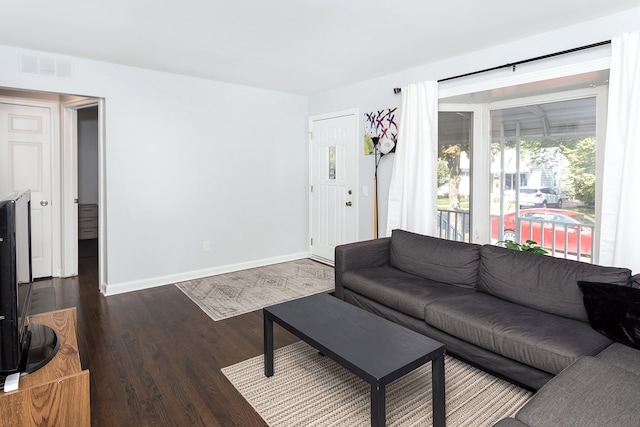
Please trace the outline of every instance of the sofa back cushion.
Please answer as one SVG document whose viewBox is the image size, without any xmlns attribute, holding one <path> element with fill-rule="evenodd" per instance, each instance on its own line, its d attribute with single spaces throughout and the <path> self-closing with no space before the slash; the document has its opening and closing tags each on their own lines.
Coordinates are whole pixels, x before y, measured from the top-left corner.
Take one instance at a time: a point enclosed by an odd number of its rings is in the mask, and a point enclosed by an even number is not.
<svg viewBox="0 0 640 427">
<path fill-rule="evenodd" d="M 402 230 L 393 230 L 390 247 L 390 265 L 398 269 L 417 276 L 432 280 L 470 288 L 474 288 L 477 281 L 480 256 L 480 245 L 451 241 L 413 233 Z"/>
<path fill-rule="evenodd" d="M 583 302 L 583 296 L 577 282 L 581 280 L 597 281 L 625 286 L 630 286 L 631 270 L 624 268 L 607 267 L 532 253 L 522 252 L 490 245 L 484 245 L 481 250 L 481 260 L 477 290 L 525 306 L 549 313 L 587 322 L 588 318 Z"/>
</svg>

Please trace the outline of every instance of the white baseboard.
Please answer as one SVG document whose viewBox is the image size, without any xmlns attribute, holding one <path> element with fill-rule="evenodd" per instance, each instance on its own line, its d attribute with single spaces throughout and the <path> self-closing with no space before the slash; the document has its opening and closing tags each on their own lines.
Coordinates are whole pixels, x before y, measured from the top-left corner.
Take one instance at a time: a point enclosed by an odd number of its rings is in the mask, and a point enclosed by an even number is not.
<svg viewBox="0 0 640 427">
<path fill-rule="evenodd" d="M 108 296 L 150 288 L 201 278 L 253 268 L 301 259 L 309 258 L 308 252 L 301 252 L 272 258 L 257 260 L 193 271 L 175 274 L 171 275 L 115 284 L 104 284 L 103 295 Z"/>
</svg>

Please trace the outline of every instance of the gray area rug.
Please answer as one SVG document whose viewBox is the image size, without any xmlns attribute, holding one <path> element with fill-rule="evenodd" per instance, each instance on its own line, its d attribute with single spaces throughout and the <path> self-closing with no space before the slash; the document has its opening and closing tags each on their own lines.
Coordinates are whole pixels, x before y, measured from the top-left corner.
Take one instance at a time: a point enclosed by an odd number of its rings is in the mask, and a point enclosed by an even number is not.
<svg viewBox="0 0 640 427">
<path fill-rule="evenodd" d="M 299 260 L 250 269 L 177 283 L 176 286 L 205 312 L 210 317 L 216 321 L 261 309 L 267 306 L 287 301 L 317 293 L 333 291 L 335 288 L 334 271 L 333 267 L 308 259 Z"/>
<path fill-rule="evenodd" d="M 327 357 L 320 356 L 316 350 L 302 342 L 274 350 L 274 376 L 270 378 L 264 376 L 263 355 L 259 356 L 222 369 L 223 373 L 266 422 L 270 426 L 370 426 L 370 389 L 367 383 L 350 373 Z M 445 364 L 447 426 L 490 426 L 502 418 L 514 415 L 531 397 L 532 393 L 510 383 L 492 376 L 446 355 Z M 431 367 L 429 363 L 387 386 L 387 426 L 432 426 L 431 385 Z"/>
</svg>

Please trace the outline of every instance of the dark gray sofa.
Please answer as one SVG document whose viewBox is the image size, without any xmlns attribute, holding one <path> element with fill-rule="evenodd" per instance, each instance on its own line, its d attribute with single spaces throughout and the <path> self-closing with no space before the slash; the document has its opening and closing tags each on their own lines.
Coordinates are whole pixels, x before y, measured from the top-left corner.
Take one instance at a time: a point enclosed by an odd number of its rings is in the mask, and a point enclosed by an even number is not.
<svg viewBox="0 0 640 427">
<path fill-rule="evenodd" d="M 578 280 L 603 282 L 624 286 L 631 286 L 631 271 L 623 268 L 605 267 L 542 255 L 511 250 L 490 245 L 479 245 L 456 242 L 395 230 L 392 237 L 337 246 L 335 256 L 336 297 L 389 319 L 444 343 L 448 353 L 492 373 L 533 390 L 538 390 L 556 375 L 584 356 L 596 356 L 614 342 L 593 329 L 589 324 Z"/>
</svg>

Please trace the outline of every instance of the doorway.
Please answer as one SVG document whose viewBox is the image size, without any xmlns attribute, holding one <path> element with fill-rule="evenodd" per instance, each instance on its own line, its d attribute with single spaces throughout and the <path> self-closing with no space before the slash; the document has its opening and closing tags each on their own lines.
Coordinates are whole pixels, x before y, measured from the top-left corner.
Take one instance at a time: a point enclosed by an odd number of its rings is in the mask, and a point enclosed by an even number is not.
<svg viewBox="0 0 640 427">
<path fill-rule="evenodd" d="M 63 126 L 62 132 L 63 142 L 62 163 L 71 167 L 63 168 L 63 182 L 62 186 L 63 200 L 63 249 L 65 260 L 62 277 L 78 275 L 78 257 L 95 257 L 98 263 L 100 290 L 103 291 L 106 283 L 106 262 L 105 219 L 104 138 L 104 100 L 99 98 L 81 98 L 61 103 Z"/>
<path fill-rule="evenodd" d="M 98 156 L 98 105 L 77 109 L 77 154 L 78 184 L 77 194 L 78 202 L 78 258 L 98 258 L 99 214 Z"/>
<path fill-rule="evenodd" d="M 87 134 L 88 129 L 81 130 L 84 115 L 91 118 L 90 131 L 93 141 L 93 156 L 97 158 L 97 165 L 93 166 L 93 176 L 90 180 L 98 187 L 97 200 L 104 201 L 104 169 L 102 165 L 104 157 L 104 99 L 45 92 L 26 91 L 9 88 L 0 88 L 0 96 L 11 104 L 21 106 L 43 106 L 51 111 L 49 122 L 51 126 L 50 148 L 51 154 L 45 163 L 50 170 L 45 181 L 51 186 L 50 197 L 38 197 L 38 203 L 51 211 L 51 235 L 50 246 L 51 257 L 49 273 L 41 277 L 70 277 L 78 274 L 78 213 L 77 208 L 79 200 L 78 191 L 78 144 L 80 131 Z M 102 250 L 105 246 L 105 238 L 100 238 L 98 260 L 99 280 L 101 291 L 106 281 L 106 251 Z M 100 237 L 104 234 L 104 215 L 100 216 L 98 227 Z M 101 212 L 104 208 L 105 203 L 99 203 Z M 78 121 L 78 112 L 80 112 L 80 125 Z M 82 182 L 87 181 L 86 175 Z"/>
</svg>

